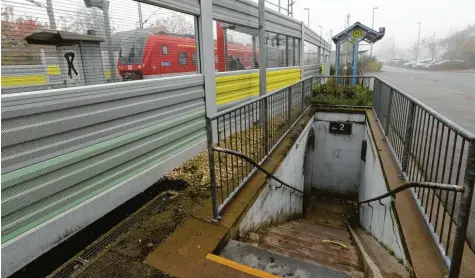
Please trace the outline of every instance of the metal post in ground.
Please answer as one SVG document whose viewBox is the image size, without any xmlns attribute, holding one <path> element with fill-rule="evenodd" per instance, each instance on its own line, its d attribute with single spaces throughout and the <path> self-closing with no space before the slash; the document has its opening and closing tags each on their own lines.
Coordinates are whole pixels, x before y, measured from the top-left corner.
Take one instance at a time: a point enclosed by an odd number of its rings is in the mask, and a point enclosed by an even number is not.
<svg viewBox="0 0 475 278">
<path fill-rule="evenodd" d="M 462 194 L 456 225 L 456 230 L 449 274 L 449 278 L 455 278 L 459 277 L 466 236 L 472 200 L 475 180 L 475 139 L 472 139 L 469 146 L 464 179 L 464 190 Z"/>
<path fill-rule="evenodd" d="M 287 110 L 288 116 L 287 114 L 288 120 L 288 126 L 289 128 L 292 124 L 292 96 L 293 92 L 292 87 L 289 87 L 288 92 L 288 112 Z"/>
<path fill-rule="evenodd" d="M 221 218 L 220 217 L 218 213 L 217 194 L 216 178 L 215 173 L 216 173 L 215 169 L 214 152 L 212 146 L 213 148 L 213 133 L 212 122 L 207 116 L 206 120 L 207 142 L 209 161 L 210 183 L 211 188 L 213 216 L 213 221 L 217 221 Z"/>
<path fill-rule="evenodd" d="M 266 46 L 266 37 L 265 14 L 265 0 L 259 0 L 258 6 L 259 10 L 259 95 L 261 96 L 266 95 L 266 68 L 267 66 L 266 61 L 267 57 Z M 263 140 L 265 144 L 264 148 L 267 152 L 268 148 L 268 139 L 269 135 L 268 132 L 267 109 L 267 98 L 263 98 L 260 102 L 259 109 L 259 118 L 261 126 L 264 128 L 264 136 Z"/>
<path fill-rule="evenodd" d="M 414 126 L 414 118 L 416 105 L 411 101 L 410 103 L 409 112 L 406 124 L 406 131 L 404 139 L 404 150 L 402 162 L 402 168 L 403 172 L 407 172 L 407 168 L 409 161 L 410 151 L 412 139 L 412 135 Z"/>
</svg>

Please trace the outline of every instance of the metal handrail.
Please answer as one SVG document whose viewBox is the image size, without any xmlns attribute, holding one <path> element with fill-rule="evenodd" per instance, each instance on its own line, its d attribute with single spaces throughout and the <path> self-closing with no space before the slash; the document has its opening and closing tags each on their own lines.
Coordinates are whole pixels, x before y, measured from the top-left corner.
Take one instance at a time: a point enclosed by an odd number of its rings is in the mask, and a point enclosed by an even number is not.
<svg viewBox="0 0 475 278">
<path fill-rule="evenodd" d="M 303 191 L 292 186 L 288 184 L 276 177 L 258 164 L 258 163 L 254 161 L 250 158 L 242 153 L 237 151 L 225 148 L 217 147 L 213 146 L 212 149 L 217 152 L 220 152 L 225 153 L 239 157 L 247 161 L 257 168 L 258 169 L 266 174 L 266 176 L 271 178 L 277 181 L 283 185 L 295 191 L 303 194 L 304 192 Z"/>
<path fill-rule="evenodd" d="M 422 188 L 437 189 L 449 191 L 460 192 L 464 192 L 464 187 L 462 186 L 445 184 L 429 182 L 409 182 L 399 187 L 379 196 L 374 198 L 359 202 L 358 201 L 358 205 L 362 205 L 362 204 L 380 200 L 386 198 L 390 196 L 395 197 L 395 194 L 408 189 L 411 188 Z"/>
</svg>

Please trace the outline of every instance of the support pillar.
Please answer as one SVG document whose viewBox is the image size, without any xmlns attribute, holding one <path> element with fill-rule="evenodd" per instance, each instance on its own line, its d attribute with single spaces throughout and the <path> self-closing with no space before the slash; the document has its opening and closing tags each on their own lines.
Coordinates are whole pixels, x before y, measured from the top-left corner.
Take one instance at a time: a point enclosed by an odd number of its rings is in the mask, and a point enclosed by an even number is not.
<svg viewBox="0 0 475 278">
<path fill-rule="evenodd" d="M 352 80 L 352 85 L 354 86 L 356 84 L 357 78 L 356 78 L 358 70 L 358 56 L 359 40 L 354 41 L 353 54 L 352 75 L 353 75 Z"/>
<path fill-rule="evenodd" d="M 338 82 L 338 80 L 337 78 L 339 74 L 340 64 L 340 41 L 337 41 L 336 44 L 336 53 L 335 68 L 335 72 L 336 82 Z"/>
</svg>

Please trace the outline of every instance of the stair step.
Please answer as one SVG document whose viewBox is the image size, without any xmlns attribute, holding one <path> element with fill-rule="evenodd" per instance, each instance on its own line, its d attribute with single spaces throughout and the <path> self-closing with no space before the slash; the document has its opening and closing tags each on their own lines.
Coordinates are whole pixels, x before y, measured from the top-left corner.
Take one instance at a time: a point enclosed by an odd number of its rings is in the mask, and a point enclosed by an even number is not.
<svg viewBox="0 0 475 278">
<path fill-rule="evenodd" d="M 280 227 L 278 228 L 271 228 L 266 232 L 268 233 L 266 237 L 271 237 L 276 239 L 280 242 L 290 242 L 296 245 L 322 252 L 328 253 L 330 255 L 336 253 L 340 256 L 353 260 L 358 258 L 356 250 L 354 246 L 347 246 L 347 248 L 342 247 L 342 246 L 327 242 L 322 241 L 326 239 L 320 239 L 316 237 L 310 237 L 303 235 L 300 233 L 294 233 L 286 231 Z"/>
<path fill-rule="evenodd" d="M 354 277 L 364 277 L 360 264 L 359 257 L 349 232 L 345 229 L 316 223 L 303 219 L 285 223 L 277 226 L 272 227 L 260 232 L 257 240 L 259 248 L 260 247 L 282 255 L 303 261 L 329 267 L 330 268 L 345 272 Z M 333 242 L 325 242 L 326 239 Z M 342 246 L 337 243 L 346 245 Z"/>
<path fill-rule="evenodd" d="M 328 225 L 320 224 L 309 221 L 305 219 L 300 219 L 298 220 L 286 223 L 287 224 L 291 224 L 292 226 L 301 227 L 315 232 L 319 234 L 323 234 L 332 235 L 339 238 L 351 238 L 346 228 L 336 227 Z"/>
<path fill-rule="evenodd" d="M 245 243 L 233 240 L 230 239 L 219 255 L 223 257 L 257 269 L 283 277 L 298 277 L 302 278 L 309 277 L 350 277 L 350 274 L 345 272 L 334 269 L 318 264 L 292 257 L 287 256 Z"/>
<path fill-rule="evenodd" d="M 326 245 L 331 245 L 321 242 L 319 246 L 309 246 L 307 247 L 303 244 L 298 244 L 297 235 L 293 241 L 291 237 L 286 237 L 269 232 L 265 237 L 260 240 L 259 247 L 263 244 L 267 246 L 273 246 L 284 249 L 289 250 L 294 250 L 306 257 L 314 258 L 318 264 L 323 261 L 327 261 L 333 264 L 341 264 L 356 268 L 359 268 L 358 257 L 357 255 L 352 253 L 345 250 L 337 250 L 329 248 L 325 248 Z"/>
<path fill-rule="evenodd" d="M 300 235 L 311 237 L 311 238 L 323 240 L 328 239 L 340 242 L 346 245 L 351 246 L 352 246 L 352 242 L 350 236 L 347 234 L 343 236 L 335 232 L 333 233 L 330 231 L 325 232 L 323 228 L 321 232 L 317 231 L 313 231 L 299 226 L 297 225 L 291 225 L 288 223 L 277 227 L 280 229 L 283 229 L 290 232 L 297 233 L 302 234 Z"/>
<path fill-rule="evenodd" d="M 289 257 L 295 258 L 311 263 L 318 264 L 323 266 L 327 266 L 333 269 L 342 271 L 348 273 L 352 277 L 364 277 L 364 274 L 360 270 L 350 266 L 331 262 L 328 261 L 328 259 L 318 259 L 312 256 L 307 255 L 295 250 L 286 249 L 285 247 L 281 247 L 270 245 L 265 244 L 261 244 L 260 247 L 279 254 Z"/>
</svg>

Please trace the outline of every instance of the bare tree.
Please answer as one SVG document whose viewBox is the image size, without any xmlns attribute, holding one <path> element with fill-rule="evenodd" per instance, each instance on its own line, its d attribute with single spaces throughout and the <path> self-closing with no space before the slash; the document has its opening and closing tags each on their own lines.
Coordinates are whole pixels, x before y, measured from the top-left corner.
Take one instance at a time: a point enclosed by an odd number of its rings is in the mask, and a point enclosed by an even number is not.
<svg viewBox="0 0 475 278">
<path fill-rule="evenodd" d="M 445 43 L 446 52 L 451 60 L 455 60 L 457 53 L 459 53 L 465 41 L 465 31 L 460 31 L 452 29 L 451 29 Z"/>
<path fill-rule="evenodd" d="M 417 41 L 416 41 L 412 43 L 409 49 L 411 52 L 413 56 L 413 60 L 416 60 L 417 51 L 418 45 Z"/>
<path fill-rule="evenodd" d="M 194 25 L 191 21 L 187 20 L 184 16 L 178 13 L 172 13 L 164 19 L 160 19 L 155 22 L 151 27 L 160 31 L 161 32 L 165 32 L 170 34 L 185 35 L 194 35 Z"/>
<path fill-rule="evenodd" d="M 424 37 L 421 42 L 422 45 L 427 48 L 431 56 L 431 59 L 434 60 L 437 54 L 438 48 L 438 44 L 436 40 L 436 38 L 435 31 L 434 31 L 433 35 L 427 36 Z"/>
<path fill-rule="evenodd" d="M 61 15 L 59 19 L 61 31 L 66 31 L 75 32 L 83 34 L 87 33 L 88 30 L 94 30 L 98 34 L 105 34 L 105 25 L 103 12 L 101 10 L 94 8 L 86 8 L 84 7 L 77 10 L 74 18 L 70 18 L 62 16 Z M 115 28 L 113 22 L 111 22 L 111 31 L 114 32 Z"/>
<path fill-rule="evenodd" d="M 26 42 L 24 38 L 34 32 L 41 29 L 45 29 L 49 26 L 38 21 L 38 19 L 29 17 L 18 16 L 14 14 L 14 8 L 10 5 L 1 8 L 1 52 L 2 50 L 1 61 L 2 65 L 32 65 L 41 63 L 40 56 L 40 49 L 43 47 L 36 45 L 31 45 Z"/>
</svg>

